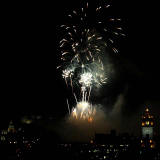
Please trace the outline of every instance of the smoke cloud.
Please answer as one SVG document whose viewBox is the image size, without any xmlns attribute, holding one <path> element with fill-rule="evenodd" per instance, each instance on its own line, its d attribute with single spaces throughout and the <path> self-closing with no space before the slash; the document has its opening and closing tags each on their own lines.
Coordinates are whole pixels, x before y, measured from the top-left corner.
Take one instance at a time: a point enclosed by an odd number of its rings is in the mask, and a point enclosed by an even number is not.
<svg viewBox="0 0 160 160">
<path fill-rule="evenodd" d="M 122 93 L 117 97 L 117 99 L 115 102 L 112 110 L 108 110 L 101 105 L 100 104 L 98 105 L 92 106 L 96 108 L 96 113 L 92 122 L 88 122 L 87 120 L 80 119 L 76 119 L 72 117 L 69 115 L 67 115 L 64 121 L 60 126 L 61 126 L 61 129 L 59 129 L 59 134 L 64 141 L 69 142 L 88 142 L 92 139 L 94 139 L 95 132 L 96 133 L 108 133 L 112 129 L 120 130 L 119 126 L 121 126 L 120 124 L 122 123 L 121 118 L 122 120 L 122 113 L 121 115 L 123 105 L 125 104 L 125 95 L 126 94 Z"/>
</svg>

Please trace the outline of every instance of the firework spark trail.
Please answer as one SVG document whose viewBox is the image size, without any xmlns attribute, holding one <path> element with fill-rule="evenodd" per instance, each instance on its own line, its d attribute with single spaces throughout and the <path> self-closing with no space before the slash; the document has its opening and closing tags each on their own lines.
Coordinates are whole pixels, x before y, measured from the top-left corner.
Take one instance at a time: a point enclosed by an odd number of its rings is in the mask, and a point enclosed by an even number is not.
<svg viewBox="0 0 160 160">
<path fill-rule="evenodd" d="M 67 104 L 69 113 L 70 115 L 70 109 L 68 100 L 67 98 Z"/>
<path fill-rule="evenodd" d="M 61 60 L 64 63 L 56 68 L 62 68 L 62 76 L 65 81 L 67 86 L 70 84 L 72 88 L 72 91 L 76 101 L 76 107 L 73 108 L 71 114 L 69 109 L 69 114 L 77 119 L 78 118 L 88 119 L 93 120 L 93 117 L 96 111 L 89 102 L 89 98 L 90 98 L 93 87 L 99 87 L 107 82 L 107 78 L 105 74 L 105 71 L 103 63 L 103 58 L 106 47 L 111 48 L 114 53 L 118 53 L 118 49 L 115 46 L 115 40 L 121 36 L 125 36 L 125 35 L 121 26 L 119 26 L 119 22 L 121 22 L 120 18 L 114 18 L 104 16 L 105 10 L 109 8 L 112 5 L 105 3 L 107 2 L 103 0 L 99 0 L 98 5 L 94 8 L 90 6 L 88 1 L 81 9 L 73 10 L 69 15 L 68 13 L 69 22 L 64 25 L 59 26 L 64 34 L 62 38 L 59 43 L 59 47 L 61 51 Z M 77 97 L 74 91 L 74 87 L 78 87 L 81 91 L 81 98 L 77 98 Z M 69 103 L 67 98 L 67 104 L 69 108 Z M 93 14 L 95 17 L 94 19 L 92 18 Z"/>
</svg>

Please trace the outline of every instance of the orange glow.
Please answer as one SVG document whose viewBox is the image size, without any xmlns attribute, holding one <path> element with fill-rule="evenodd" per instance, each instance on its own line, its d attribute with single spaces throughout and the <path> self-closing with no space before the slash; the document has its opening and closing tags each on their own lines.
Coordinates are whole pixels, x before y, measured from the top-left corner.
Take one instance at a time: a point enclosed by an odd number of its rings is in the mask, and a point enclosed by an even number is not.
<svg viewBox="0 0 160 160">
<path fill-rule="evenodd" d="M 142 122 L 142 126 L 146 125 L 144 124 L 146 123 Z"/>
<path fill-rule="evenodd" d="M 93 120 L 92 116 L 91 118 L 90 116 L 88 119 L 88 123 L 89 121 L 91 123 Z"/>
<path fill-rule="evenodd" d="M 154 141 L 150 140 L 150 144 L 151 143 Z"/>
<path fill-rule="evenodd" d="M 151 122 L 151 125 L 153 125 L 153 122 Z"/>
</svg>

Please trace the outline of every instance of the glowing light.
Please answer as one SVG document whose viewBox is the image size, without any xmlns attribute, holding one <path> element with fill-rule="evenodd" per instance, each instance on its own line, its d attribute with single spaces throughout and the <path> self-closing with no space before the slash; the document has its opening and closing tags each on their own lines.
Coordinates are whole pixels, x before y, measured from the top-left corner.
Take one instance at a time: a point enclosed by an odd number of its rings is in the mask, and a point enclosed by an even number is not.
<svg viewBox="0 0 160 160">
<path fill-rule="evenodd" d="M 93 140 L 91 140 L 90 143 L 93 144 Z"/>
<path fill-rule="evenodd" d="M 66 79 L 67 78 L 71 77 L 73 75 L 73 71 L 75 70 L 71 69 L 68 68 L 62 71 L 63 72 L 62 77 Z"/>
<path fill-rule="evenodd" d="M 151 123 L 148 121 L 146 121 L 146 125 L 149 125 Z"/>
<path fill-rule="evenodd" d="M 87 102 L 83 101 L 82 102 L 78 102 L 76 107 L 74 108 L 73 109 L 71 115 L 73 118 L 77 119 L 81 119 L 86 120 L 87 118 L 88 122 L 92 122 L 93 120 L 93 118 L 96 112 L 95 108 L 91 107 L 93 106 Z"/>
<path fill-rule="evenodd" d="M 81 76 L 79 83 L 83 86 L 88 87 L 92 84 L 92 74 L 90 73 L 83 73 Z"/>
<path fill-rule="evenodd" d="M 91 118 L 90 116 L 88 119 L 88 123 L 89 121 L 91 123 L 93 120 L 92 116 Z"/>
</svg>

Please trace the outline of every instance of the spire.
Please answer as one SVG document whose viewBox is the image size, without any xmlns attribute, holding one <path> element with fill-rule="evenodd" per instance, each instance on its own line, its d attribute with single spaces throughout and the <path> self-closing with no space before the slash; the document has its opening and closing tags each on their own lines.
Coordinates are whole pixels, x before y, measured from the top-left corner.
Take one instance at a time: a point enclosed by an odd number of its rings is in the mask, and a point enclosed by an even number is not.
<svg viewBox="0 0 160 160">
<path fill-rule="evenodd" d="M 8 127 L 8 132 L 10 132 L 14 133 L 15 132 L 15 128 L 12 120 L 11 120 Z"/>
<path fill-rule="evenodd" d="M 142 119 L 151 119 L 149 120 L 153 119 L 153 114 L 152 116 L 149 108 L 150 107 L 146 107 L 145 110 L 144 115 L 143 113 Z"/>
</svg>

